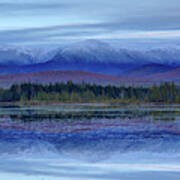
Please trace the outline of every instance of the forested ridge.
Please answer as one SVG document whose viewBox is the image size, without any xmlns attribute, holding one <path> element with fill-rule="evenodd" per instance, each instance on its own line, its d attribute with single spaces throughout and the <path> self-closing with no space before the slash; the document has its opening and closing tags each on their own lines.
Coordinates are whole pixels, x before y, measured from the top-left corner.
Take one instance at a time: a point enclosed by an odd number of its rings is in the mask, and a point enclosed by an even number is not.
<svg viewBox="0 0 180 180">
<path fill-rule="evenodd" d="M 84 83 L 76 84 L 71 81 L 66 82 L 68 83 L 58 83 L 46 85 L 31 83 L 16 84 L 12 85 L 10 89 L 0 89 L 0 101 L 3 102 L 65 102 L 63 103 L 70 102 L 82 103 L 95 102 L 107 102 L 128 103 L 180 103 L 180 86 L 176 85 L 172 82 L 173 83 L 164 83 L 160 85 L 154 85 L 151 87 L 139 87 L 109 86 L 111 85 L 106 86 Z"/>
</svg>

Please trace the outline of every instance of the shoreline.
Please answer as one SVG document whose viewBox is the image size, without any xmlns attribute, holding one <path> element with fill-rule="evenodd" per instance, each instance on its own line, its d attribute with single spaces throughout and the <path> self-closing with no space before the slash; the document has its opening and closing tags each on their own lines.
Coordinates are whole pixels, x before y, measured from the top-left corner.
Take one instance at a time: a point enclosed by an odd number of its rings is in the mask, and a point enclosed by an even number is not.
<svg viewBox="0 0 180 180">
<path fill-rule="evenodd" d="M 32 101 L 30 102 L 0 102 L 0 106 L 39 106 L 37 105 L 42 106 L 46 105 L 49 106 L 53 106 L 57 105 L 58 106 L 64 105 L 64 106 L 68 105 L 87 106 L 120 106 L 129 106 L 133 105 L 142 106 L 180 106 L 180 103 L 158 103 L 140 102 L 107 102 L 42 102 Z"/>
</svg>

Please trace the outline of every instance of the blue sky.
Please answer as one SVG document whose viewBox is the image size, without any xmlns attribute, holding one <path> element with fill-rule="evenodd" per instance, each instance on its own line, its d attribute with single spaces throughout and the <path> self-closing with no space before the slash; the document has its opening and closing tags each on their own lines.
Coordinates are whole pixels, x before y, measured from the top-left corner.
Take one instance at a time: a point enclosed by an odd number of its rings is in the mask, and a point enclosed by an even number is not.
<svg viewBox="0 0 180 180">
<path fill-rule="evenodd" d="M 42 0 L 0 0 L 0 34 L 1 44 L 17 44 L 25 45 L 55 44 L 86 39 L 97 39 L 115 40 L 129 39 L 136 40 L 156 39 L 160 40 L 167 39 L 180 39 L 180 0 L 110 0 Z"/>
</svg>

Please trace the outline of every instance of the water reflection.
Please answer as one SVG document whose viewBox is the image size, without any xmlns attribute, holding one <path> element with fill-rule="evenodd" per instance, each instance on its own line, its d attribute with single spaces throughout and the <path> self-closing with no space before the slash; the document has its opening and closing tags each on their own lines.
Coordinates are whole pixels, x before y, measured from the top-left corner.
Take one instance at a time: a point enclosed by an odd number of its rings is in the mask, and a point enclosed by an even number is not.
<svg viewBox="0 0 180 180">
<path fill-rule="evenodd" d="M 151 179 L 177 180 L 180 175 L 180 108 L 177 106 L 117 106 L 93 105 L 89 106 L 85 105 L 60 105 L 58 106 L 15 107 L 11 106 L 7 107 L 0 107 L 0 176 L 11 179 L 19 175 L 18 179 L 43 180 L 52 180 L 64 178 L 71 180 L 75 177 L 79 180 L 100 179 L 112 179 L 135 180 L 144 179 L 153 180 Z"/>
<path fill-rule="evenodd" d="M 2 107 L 1 105 L 0 110 L 0 118 L 2 119 L 6 118 L 15 121 L 29 122 L 34 121 L 42 121 L 46 120 L 53 121 L 61 121 L 68 122 L 77 121 L 83 120 L 83 121 L 95 119 L 107 119 L 105 120 L 119 119 L 123 120 L 124 119 L 132 119 L 136 118 L 145 119 L 149 119 L 157 121 L 168 121 L 179 120 L 180 114 L 180 110 L 178 107 L 174 108 L 170 107 L 172 108 L 164 107 L 164 108 L 156 106 L 150 107 L 145 108 L 136 106 L 133 107 L 129 106 L 126 107 L 116 106 L 112 108 L 112 106 L 102 106 L 98 107 L 90 106 L 55 106 L 54 109 L 51 106 L 50 108 L 46 107 L 45 108 L 39 107 L 30 107 L 6 106 Z"/>
</svg>

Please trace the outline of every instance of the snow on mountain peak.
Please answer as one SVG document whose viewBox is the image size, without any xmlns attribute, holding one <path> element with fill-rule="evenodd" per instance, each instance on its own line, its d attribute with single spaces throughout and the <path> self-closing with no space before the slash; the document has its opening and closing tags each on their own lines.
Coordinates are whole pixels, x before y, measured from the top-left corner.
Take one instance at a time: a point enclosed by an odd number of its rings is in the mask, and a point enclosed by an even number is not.
<svg viewBox="0 0 180 180">
<path fill-rule="evenodd" d="M 143 64 L 148 63 L 158 63 L 171 65 L 172 64 L 180 64 L 180 48 L 176 47 L 172 48 L 157 48 L 146 50 L 139 50 L 125 49 L 117 46 L 115 47 L 110 44 L 103 41 L 92 39 L 86 39 L 88 40 L 78 42 L 64 46 L 63 48 L 52 49 L 32 48 L 9 46 L 0 46 L 0 64 L 10 64 L 25 65 L 38 63 L 42 63 L 48 61 L 65 61 L 72 62 L 76 61 L 83 62 L 96 62 L 131 63 Z"/>
</svg>

